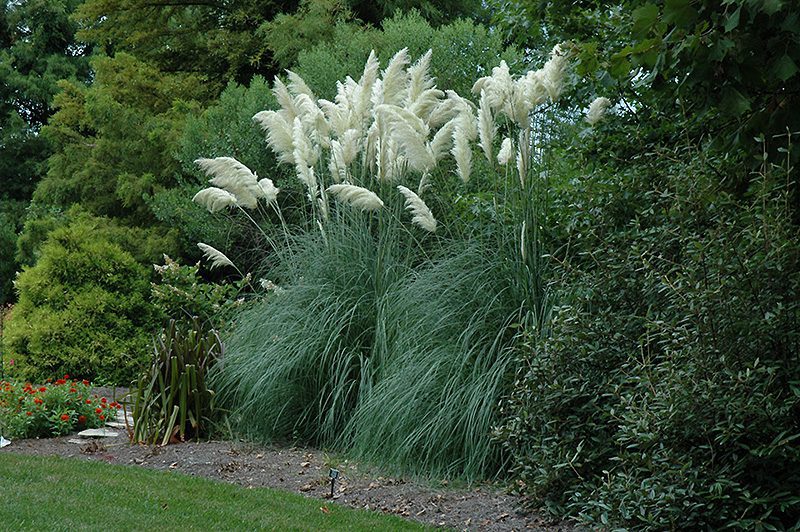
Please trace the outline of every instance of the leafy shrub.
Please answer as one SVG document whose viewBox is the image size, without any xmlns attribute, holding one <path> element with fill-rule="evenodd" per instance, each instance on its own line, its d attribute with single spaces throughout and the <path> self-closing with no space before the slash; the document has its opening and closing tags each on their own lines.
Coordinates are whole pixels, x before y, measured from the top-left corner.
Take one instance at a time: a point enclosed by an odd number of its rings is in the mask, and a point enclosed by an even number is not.
<svg viewBox="0 0 800 532">
<path fill-rule="evenodd" d="M 561 308 L 556 312 L 549 339 L 531 342 L 530 351 L 524 354 L 514 393 L 504 407 L 508 418 L 497 435 L 512 455 L 522 491 L 557 515 L 573 515 L 594 526 L 612 525 L 648 529 L 795 527 L 800 523 L 800 373 L 798 359 L 800 308 L 800 248 L 784 172 L 770 168 L 752 180 L 748 197 L 735 197 L 720 191 L 702 153 L 689 152 L 696 160 L 677 165 L 677 154 L 659 152 L 654 159 L 669 162 L 664 173 L 641 163 L 628 169 L 647 193 L 632 197 L 625 177 L 593 176 L 567 195 L 576 209 L 567 226 L 573 228 L 572 252 L 562 263 Z M 633 213 L 615 209 L 623 202 Z"/>
<path fill-rule="evenodd" d="M 81 217 L 51 233 L 41 248 L 41 255 L 35 266 L 26 268 L 15 283 L 20 297 L 5 331 L 7 349 L 13 354 L 22 377 L 39 380 L 53 373 L 67 373 L 91 379 L 99 378 L 116 383 L 129 382 L 145 363 L 149 333 L 158 321 L 158 312 L 149 302 L 149 273 L 131 255 L 96 231 L 102 220 L 90 217 Z"/>
<path fill-rule="evenodd" d="M 216 329 L 223 327 L 231 318 L 234 311 L 244 300 L 236 298 L 249 281 L 246 277 L 235 283 L 206 283 L 199 275 L 199 264 L 182 266 L 165 255 L 163 266 L 154 265 L 157 274 L 161 277 L 160 282 L 152 283 L 152 297 L 154 305 L 168 318 L 180 321 L 196 318 L 202 323 Z"/>
<path fill-rule="evenodd" d="M 196 319 L 190 322 L 179 322 L 173 319 L 156 339 L 153 357 L 149 368 L 141 374 L 132 394 L 134 425 L 133 441 L 166 444 L 173 439 L 185 441 L 186 437 L 199 437 L 207 433 L 215 412 L 215 394 L 207 385 L 206 374 L 223 357 L 223 347 L 217 332 L 205 328 L 200 320 Z"/>
<path fill-rule="evenodd" d="M 10 438 L 25 438 L 57 436 L 67 434 L 77 429 L 104 427 L 106 419 L 113 419 L 121 405 L 92 394 L 89 381 L 69 380 L 69 375 L 65 375 L 63 379 L 58 379 L 54 383 L 41 386 L 33 386 L 29 383 L 0 381 L 0 434 Z"/>
</svg>

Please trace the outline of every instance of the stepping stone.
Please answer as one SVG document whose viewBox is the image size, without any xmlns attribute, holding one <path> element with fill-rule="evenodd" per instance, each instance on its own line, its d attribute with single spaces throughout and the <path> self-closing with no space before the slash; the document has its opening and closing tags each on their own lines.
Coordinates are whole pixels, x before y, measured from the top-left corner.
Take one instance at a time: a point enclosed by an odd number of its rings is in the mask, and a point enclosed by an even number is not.
<svg viewBox="0 0 800 532">
<path fill-rule="evenodd" d="M 120 433 L 106 430 L 105 428 L 101 428 L 97 429 L 87 429 L 78 433 L 77 436 L 84 438 L 99 437 L 117 437 Z"/>
<path fill-rule="evenodd" d="M 4 438 L 5 437 L 0 436 L 0 448 L 5 447 L 11 444 L 11 441 Z"/>
<path fill-rule="evenodd" d="M 86 443 L 86 440 L 76 439 L 77 438 L 73 438 L 68 440 L 67 439 L 68 443 L 77 444 L 82 444 Z"/>
<path fill-rule="evenodd" d="M 110 421 L 106 422 L 106 424 L 107 428 L 108 427 L 119 429 L 125 429 L 126 427 L 125 423 L 124 422 L 116 421 Z"/>
</svg>

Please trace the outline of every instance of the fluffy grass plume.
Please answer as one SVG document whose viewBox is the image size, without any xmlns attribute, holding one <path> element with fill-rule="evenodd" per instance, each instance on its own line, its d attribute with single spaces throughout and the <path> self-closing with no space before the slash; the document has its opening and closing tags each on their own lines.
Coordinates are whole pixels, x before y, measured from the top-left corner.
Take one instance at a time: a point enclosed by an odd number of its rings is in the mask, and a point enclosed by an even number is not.
<svg viewBox="0 0 800 532">
<path fill-rule="evenodd" d="M 599 122 L 604 116 L 611 103 L 609 99 L 604 97 L 598 97 L 592 101 L 589 107 L 585 118 L 588 123 L 593 126 Z"/>
<path fill-rule="evenodd" d="M 238 205 L 251 209 L 255 208 L 258 200 L 263 194 L 255 174 L 243 164 L 231 157 L 219 157 L 214 159 L 200 158 L 195 161 L 207 175 L 213 176 L 210 182 L 218 187 L 226 190 L 236 197 Z"/>
<path fill-rule="evenodd" d="M 201 205 L 206 208 L 209 212 L 214 213 L 237 204 L 237 197 L 225 190 L 215 187 L 209 187 L 200 191 L 193 197 L 192 201 Z"/>
<path fill-rule="evenodd" d="M 222 252 L 207 244 L 201 242 L 196 245 L 203 251 L 204 255 L 211 263 L 211 269 L 218 267 L 227 266 L 235 267 L 234 263 Z"/>
<path fill-rule="evenodd" d="M 373 192 L 367 189 L 353 185 L 347 184 L 334 184 L 327 188 L 327 192 L 335 196 L 337 199 L 363 211 L 371 211 L 381 209 L 384 205 L 383 201 Z"/>
<path fill-rule="evenodd" d="M 399 184 L 397 188 L 405 199 L 405 207 L 413 213 L 412 222 L 427 231 L 432 233 L 436 231 L 437 223 L 430 209 L 418 195 L 409 189 Z"/>
</svg>

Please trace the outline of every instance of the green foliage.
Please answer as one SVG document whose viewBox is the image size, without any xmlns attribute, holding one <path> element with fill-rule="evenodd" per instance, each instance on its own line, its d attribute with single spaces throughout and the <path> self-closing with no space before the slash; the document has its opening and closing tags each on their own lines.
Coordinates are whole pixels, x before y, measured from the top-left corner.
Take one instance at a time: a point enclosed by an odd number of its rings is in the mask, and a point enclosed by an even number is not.
<svg viewBox="0 0 800 532">
<path fill-rule="evenodd" d="M 240 306 L 241 302 L 237 297 L 248 282 L 247 277 L 235 283 L 206 283 L 199 275 L 199 263 L 193 266 L 187 265 L 182 266 L 165 255 L 163 266 L 154 265 L 157 274 L 161 277 L 160 281 L 152 284 L 152 296 L 153 302 L 165 317 L 177 320 L 198 319 L 200 324 L 216 329 L 224 328 L 232 316 L 234 310 Z"/>
<path fill-rule="evenodd" d="M 97 230 L 104 221 L 89 217 L 81 217 L 51 232 L 42 246 L 39 258 L 35 265 L 24 269 L 15 283 L 20 297 L 6 328 L 6 346 L 14 356 L 24 377 L 31 379 L 43 378 L 48 375 L 66 373 L 92 379 L 97 377 L 117 383 L 129 382 L 146 360 L 148 336 L 158 318 L 157 310 L 149 303 L 149 272 L 127 251 Z"/>
<path fill-rule="evenodd" d="M 56 207 L 48 208 L 33 202 L 28 209 L 28 215 L 17 243 L 17 260 L 23 266 L 33 266 L 42 254 L 42 247 L 47 241 L 51 232 L 74 223 L 88 224 L 99 238 L 113 242 L 135 258 L 137 262 L 149 265 L 159 260 L 164 253 L 171 253 L 178 248 L 176 241 L 176 231 L 158 227 L 144 228 L 121 225 L 118 220 L 107 218 L 95 217 L 80 206 L 76 205 L 65 212 Z"/>
<path fill-rule="evenodd" d="M 186 115 L 197 105 L 189 102 L 206 100 L 208 94 L 197 76 L 163 73 L 129 55 L 119 53 L 114 58 L 98 57 L 92 61 L 96 79 L 90 87 L 64 81 L 54 104 L 59 109 L 42 132 L 56 148 L 56 152 L 48 161 L 49 171 L 34 193 L 34 200 L 42 205 L 64 207 L 73 203 L 80 203 L 95 214 L 125 219 L 129 225 L 152 225 L 152 217 L 145 200 L 153 192 L 175 184 L 179 168 L 173 156 Z"/>
<path fill-rule="evenodd" d="M 223 346 L 216 331 L 207 329 L 198 318 L 186 322 L 171 321 L 156 338 L 154 353 L 149 368 L 140 375 L 132 394 L 134 425 L 133 441 L 154 444 L 160 442 L 164 446 L 172 440 L 185 441 L 187 436 L 191 438 L 206 435 L 215 414 L 215 394 L 206 384 L 206 373 L 223 357 Z"/>
<path fill-rule="evenodd" d="M 663 150 L 620 173 L 601 171 L 577 181 L 565 193 L 573 213 L 565 223 L 571 251 L 558 259 L 562 305 L 555 314 L 549 339 L 531 341 L 529 351 L 522 353 L 515 392 L 504 406 L 508 419 L 497 435 L 512 455 L 522 491 L 557 515 L 574 515 L 590 525 L 649 529 L 794 527 L 800 522 L 800 483 L 798 453 L 800 400 L 798 364 L 800 253 L 785 169 L 767 167 L 751 182 L 752 195 L 744 200 L 722 192 L 703 152 L 678 148 L 673 152 Z"/>
<path fill-rule="evenodd" d="M 500 59 L 505 59 L 511 64 L 516 63 L 521 56 L 514 48 L 506 49 L 501 39 L 482 26 L 466 20 L 461 20 L 435 28 L 418 13 L 412 12 L 405 15 L 399 14 L 383 21 L 382 29 L 369 29 L 357 30 L 346 24 L 339 24 L 331 42 L 305 50 L 299 54 L 297 65 L 294 69 L 308 84 L 319 98 L 333 98 L 335 91 L 334 81 L 343 79 L 348 75 L 358 80 L 370 50 L 374 49 L 384 67 L 397 51 L 405 47 L 409 48 L 409 56 L 416 58 L 432 48 L 431 75 L 435 77 L 437 86 L 455 91 L 466 98 L 471 92 L 472 85 L 479 76 L 487 75 Z"/>
<path fill-rule="evenodd" d="M 347 22 L 353 17 L 345 2 L 338 0 L 302 0 L 299 4 L 297 11 L 293 13 L 282 13 L 276 16 L 274 20 L 266 23 L 260 27 L 259 32 L 265 39 L 272 53 L 273 59 L 279 67 L 286 68 L 293 66 L 299 53 L 320 44 L 329 42 L 333 37 L 337 23 Z M 354 31 L 355 27 L 350 27 Z"/>
<path fill-rule="evenodd" d="M 67 434 L 77 429 L 105 427 L 106 418 L 114 418 L 119 405 L 115 402 L 110 403 L 105 399 L 92 395 L 89 381 L 69 381 L 69 374 L 63 379 L 58 379 L 55 383 L 34 387 L 29 383 L 0 381 L 0 433 L 7 438 L 33 438 L 57 436 Z"/>
<path fill-rule="evenodd" d="M 437 26 L 456 20 L 458 18 L 477 18 L 484 14 L 483 3 L 475 0 L 379 0 L 375 1 L 363 0 L 348 0 L 348 4 L 358 19 L 376 26 L 383 20 L 390 18 L 400 12 L 419 11 L 426 20 Z"/>
<path fill-rule="evenodd" d="M 14 300 L 13 285 L 13 280 L 18 267 L 13 251 L 16 247 L 18 237 L 18 233 L 22 226 L 22 221 L 24 217 L 24 202 L 13 200 L 0 200 L 0 249 L 4 251 L 0 255 L 0 305 Z"/>
<path fill-rule="evenodd" d="M 163 71 L 189 73 L 202 72 L 216 95 L 231 78 L 246 83 L 254 74 L 270 72 L 271 65 L 265 44 L 257 33 L 259 26 L 282 10 L 283 3 L 257 0 L 237 0 L 223 4 L 152 2 L 148 0 L 86 0 L 73 16 L 80 26 L 79 37 L 87 42 L 97 43 L 107 54 L 129 53 Z"/>
<path fill-rule="evenodd" d="M 68 18 L 80 1 L 27 0 L 19 2 L 4 2 L 0 26 L 0 100 L 0 186 L 4 196 L 19 200 L 29 199 L 35 185 L 44 172 L 43 163 L 50 153 L 50 145 L 38 134 L 42 125 L 46 124 L 53 111 L 52 100 L 58 89 L 58 81 L 64 79 L 84 81 L 89 79 L 89 67 L 87 58 L 90 48 L 76 41 L 74 35 L 76 27 Z"/>
<path fill-rule="evenodd" d="M 752 138 L 763 133 L 769 136 L 800 130 L 800 118 L 785 110 L 797 107 L 800 82 L 800 35 L 798 31 L 800 15 L 796 2 L 734 0 L 722 2 L 711 0 L 636 0 L 611 2 L 536 2 L 529 0 L 494 1 L 495 18 L 504 32 L 521 44 L 535 47 L 544 41 L 574 41 L 576 45 L 576 71 L 590 83 L 588 90 L 598 89 L 624 99 L 630 107 L 656 116 L 660 122 L 674 121 L 679 110 L 687 119 L 683 125 L 687 133 L 696 138 L 712 138 L 719 153 L 744 158 L 748 168 L 758 168 L 749 156 Z M 783 157 L 777 152 L 770 152 L 772 157 Z"/>
</svg>

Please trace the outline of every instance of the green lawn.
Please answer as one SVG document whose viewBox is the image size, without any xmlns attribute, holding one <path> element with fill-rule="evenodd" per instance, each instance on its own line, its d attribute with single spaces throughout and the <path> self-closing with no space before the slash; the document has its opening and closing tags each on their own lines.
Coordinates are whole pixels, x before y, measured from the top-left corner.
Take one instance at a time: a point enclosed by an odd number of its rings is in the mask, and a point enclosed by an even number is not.
<svg viewBox="0 0 800 532">
<path fill-rule="evenodd" d="M 0 503 L 0 528 L 32 530 L 258 530 L 425 530 L 422 526 L 391 516 L 345 508 L 325 501 L 305 498 L 295 494 L 267 489 L 245 489 L 234 485 L 173 473 L 54 457 L 30 457 L 1 452 L 0 457 L 0 478 L 3 482 Z"/>
</svg>

